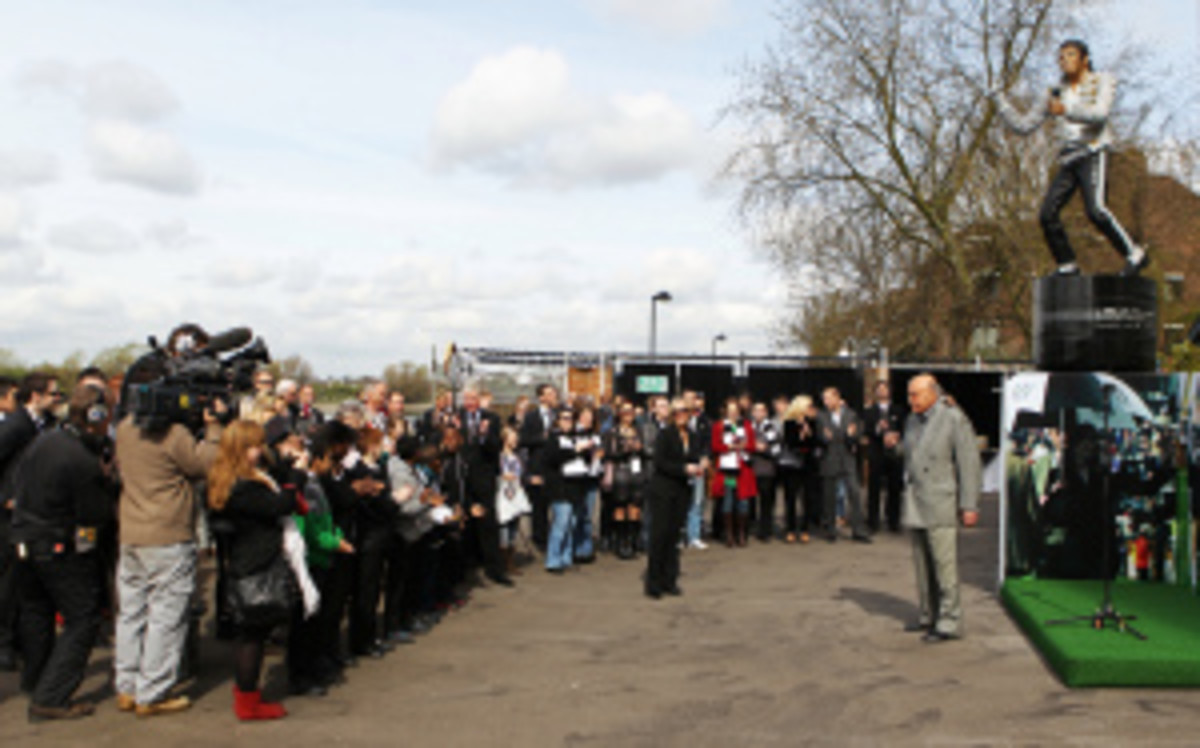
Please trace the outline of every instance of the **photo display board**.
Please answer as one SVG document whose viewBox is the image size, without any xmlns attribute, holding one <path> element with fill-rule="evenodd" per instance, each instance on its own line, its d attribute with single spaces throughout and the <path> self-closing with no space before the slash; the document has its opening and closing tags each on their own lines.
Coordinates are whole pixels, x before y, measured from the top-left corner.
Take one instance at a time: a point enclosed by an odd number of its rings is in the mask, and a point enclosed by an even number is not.
<svg viewBox="0 0 1200 748">
<path fill-rule="evenodd" d="M 1142 583 L 1195 584 L 1196 508 L 1188 492 L 1189 476 L 1200 477 L 1200 411 L 1196 410 L 1200 382 L 1191 374 L 1027 373 L 1015 374 L 1005 382 L 1003 402 L 1002 504 L 1004 517 L 1000 567 L 1003 576 L 1048 579 L 1098 579 L 1106 575 Z"/>
</svg>

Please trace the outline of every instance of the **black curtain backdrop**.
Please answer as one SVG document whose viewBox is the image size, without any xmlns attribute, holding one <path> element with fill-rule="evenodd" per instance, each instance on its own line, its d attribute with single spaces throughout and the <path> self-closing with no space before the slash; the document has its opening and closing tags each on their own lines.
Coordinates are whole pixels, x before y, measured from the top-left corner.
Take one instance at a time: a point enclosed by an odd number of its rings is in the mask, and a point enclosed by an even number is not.
<svg viewBox="0 0 1200 748">
<path fill-rule="evenodd" d="M 747 385 L 755 401 L 770 401 L 779 395 L 786 395 L 789 399 L 801 394 L 809 394 L 821 408 L 821 393 L 824 388 L 831 386 L 838 388 L 844 400 L 857 412 L 861 412 L 863 403 L 862 392 L 862 373 L 859 369 L 840 367 L 782 367 L 758 365 L 751 365 L 748 370 Z"/>
<path fill-rule="evenodd" d="M 690 389 L 703 393 L 705 397 L 706 410 L 711 418 L 721 411 L 722 405 L 727 398 L 736 394 L 732 366 L 728 365 L 698 365 L 686 364 L 681 367 L 681 389 Z"/>
<path fill-rule="evenodd" d="M 995 450 L 1000 446 L 1003 379 L 1002 374 L 990 372 L 960 372 L 931 369 L 927 371 L 936 377 L 944 392 L 953 397 L 970 419 L 978 435 L 987 437 L 989 450 Z M 893 400 L 907 407 L 907 383 L 921 372 L 907 369 L 903 370 L 891 369 L 889 378 Z"/>
</svg>

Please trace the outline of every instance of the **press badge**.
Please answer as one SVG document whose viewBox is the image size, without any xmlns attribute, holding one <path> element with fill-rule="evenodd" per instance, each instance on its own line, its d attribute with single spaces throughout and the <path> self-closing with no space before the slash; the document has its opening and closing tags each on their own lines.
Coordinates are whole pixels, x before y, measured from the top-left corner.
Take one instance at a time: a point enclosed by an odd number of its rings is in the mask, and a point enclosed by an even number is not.
<svg viewBox="0 0 1200 748">
<path fill-rule="evenodd" d="M 85 553 L 96 549 L 97 541 L 97 531 L 95 527 L 77 527 L 75 535 L 75 549 L 76 553 Z"/>
</svg>

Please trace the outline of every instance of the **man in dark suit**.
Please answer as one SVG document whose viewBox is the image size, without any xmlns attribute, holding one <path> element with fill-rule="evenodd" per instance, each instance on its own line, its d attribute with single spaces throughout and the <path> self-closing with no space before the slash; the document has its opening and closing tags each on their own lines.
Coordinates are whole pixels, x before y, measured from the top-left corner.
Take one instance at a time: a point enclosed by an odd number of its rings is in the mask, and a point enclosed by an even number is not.
<svg viewBox="0 0 1200 748">
<path fill-rule="evenodd" d="M 544 383 L 538 386 L 536 392 L 538 404 L 527 412 L 519 430 L 520 446 L 528 452 L 526 490 L 532 506 L 532 535 L 535 546 L 544 551 L 546 547 L 549 532 L 548 515 L 549 502 L 545 492 L 545 452 L 548 436 L 555 419 L 559 401 L 558 392 L 552 385 Z"/>
<path fill-rule="evenodd" d="M 888 449 L 885 444 L 886 434 L 902 434 L 905 415 L 901 408 L 891 400 L 889 383 L 880 380 L 875 387 L 875 399 L 873 404 L 865 410 L 863 418 L 868 446 L 868 524 L 871 531 L 876 533 L 881 527 L 881 490 L 886 489 L 887 495 L 884 511 L 888 528 L 893 532 L 900 532 L 900 512 L 903 484 L 903 458 L 896 450 Z"/>
<path fill-rule="evenodd" d="M 17 602 L 16 555 L 11 540 L 11 529 L 14 500 L 14 480 L 17 466 L 25 450 L 46 424 L 49 417 L 48 413 L 61 399 L 58 381 L 51 375 L 40 372 L 33 372 L 25 376 L 18 389 L 16 399 L 17 407 L 0 422 L 0 670 L 14 670 L 16 665 L 14 634 L 16 623 Z"/>
<path fill-rule="evenodd" d="M 497 414 L 481 409 L 479 393 L 472 388 L 463 391 L 463 406 L 459 413 L 458 418 L 464 439 L 462 453 L 466 468 L 464 506 L 476 535 L 486 576 L 495 583 L 505 586 L 512 586 L 513 582 L 507 575 L 504 561 L 499 548 L 499 528 L 496 521 L 495 502 L 501 445 L 501 420 Z"/>
<path fill-rule="evenodd" d="M 843 493 L 852 528 L 853 539 L 860 542 L 871 542 L 863 517 L 861 506 L 861 488 L 858 476 L 857 445 L 861 432 L 860 418 L 843 402 L 838 388 L 830 387 L 824 390 L 822 396 L 826 409 L 818 414 L 817 437 L 824 449 L 820 462 L 820 473 L 823 479 L 824 519 L 830 543 L 837 540 L 837 500 L 839 492 Z"/>
<path fill-rule="evenodd" d="M 434 404 L 423 413 L 417 425 L 417 435 L 422 444 L 429 444 L 438 445 L 441 440 L 441 431 L 444 426 L 449 425 L 453 420 L 453 394 L 448 391 L 442 391 L 436 396 Z"/>
</svg>

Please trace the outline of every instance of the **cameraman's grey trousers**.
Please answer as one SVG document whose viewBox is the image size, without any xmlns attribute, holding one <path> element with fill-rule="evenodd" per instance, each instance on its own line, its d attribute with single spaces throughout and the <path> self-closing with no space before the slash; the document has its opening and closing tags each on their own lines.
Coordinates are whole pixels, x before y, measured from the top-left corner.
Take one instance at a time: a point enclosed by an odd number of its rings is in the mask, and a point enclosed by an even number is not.
<svg viewBox="0 0 1200 748">
<path fill-rule="evenodd" d="M 115 684 L 118 693 L 134 696 L 138 705 L 147 705 L 164 700 L 176 682 L 189 624 L 188 614 L 195 583 L 197 553 L 195 543 L 189 542 L 167 546 L 121 546 L 117 577 L 119 612 L 116 631 Z"/>
</svg>

